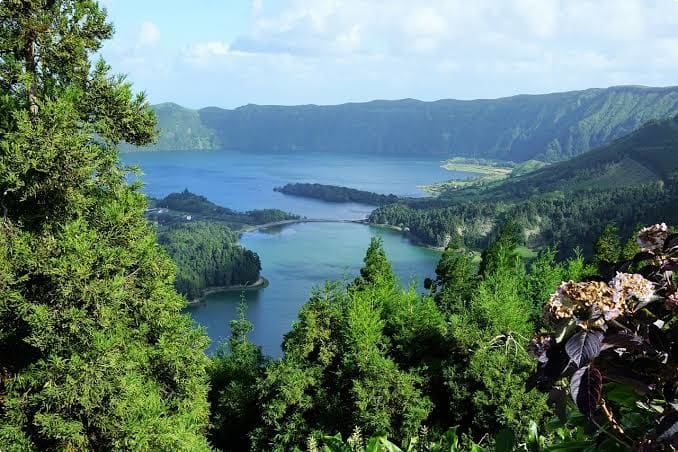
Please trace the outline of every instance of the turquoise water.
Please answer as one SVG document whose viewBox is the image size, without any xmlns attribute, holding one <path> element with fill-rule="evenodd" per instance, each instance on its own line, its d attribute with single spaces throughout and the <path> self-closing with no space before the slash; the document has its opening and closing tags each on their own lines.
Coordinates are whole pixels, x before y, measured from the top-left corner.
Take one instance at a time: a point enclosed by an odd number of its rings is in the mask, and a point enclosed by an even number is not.
<svg viewBox="0 0 678 452">
<path fill-rule="evenodd" d="M 278 208 L 311 218 L 354 219 L 366 217 L 374 207 L 351 203 L 336 204 L 284 195 L 273 191 L 274 187 L 290 182 L 314 182 L 340 185 L 387 194 L 391 193 L 404 196 L 423 196 L 417 185 L 463 176 L 440 168 L 440 161 L 386 157 L 366 157 L 351 155 L 296 154 L 292 156 L 259 154 L 251 155 L 235 152 L 147 152 L 122 155 L 124 163 L 139 165 L 144 173 L 145 192 L 157 198 L 186 188 L 223 206 L 243 211 L 259 208 Z M 245 234 L 241 239 L 241 244 L 261 255 L 262 273 L 271 283 L 267 288 L 245 293 L 248 306 L 247 317 L 256 326 L 251 337 L 269 355 L 279 357 L 281 340 L 297 318 L 298 311 L 308 298 L 313 287 L 318 287 L 328 280 L 352 280 L 358 272 L 371 237 L 378 234 L 383 238 L 386 251 L 403 284 L 415 283 L 421 288 L 424 277 L 433 275 L 440 253 L 413 245 L 403 235 L 395 231 L 351 223 L 302 223 Z M 195 305 L 186 309 L 197 323 L 206 327 L 212 342 L 210 352 L 230 334 L 229 321 L 235 318 L 241 292 L 214 293 Z"/>
<path fill-rule="evenodd" d="M 357 275 L 370 240 L 372 236 L 379 235 L 383 238 L 385 249 L 395 271 L 404 283 L 416 282 L 421 287 L 424 277 L 432 274 L 440 254 L 436 251 L 411 245 L 403 235 L 391 230 L 346 223 L 305 223 L 246 234 L 240 240 L 244 246 L 257 252 L 261 257 L 263 269 L 262 274 L 271 282 L 267 288 L 245 292 L 248 305 L 247 317 L 256 326 L 251 337 L 268 355 L 275 356 L 280 355 L 280 344 L 284 333 L 290 330 L 292 323 L 296 320 L 299 309 L 308 298 L 312 287 L 321 285 L 327 280 L 352 280 Z M 208 332 L 213 341 L 210 351 L 229 334 L 228 320 L 235 318 L 241 292 L 223 292 L 210 295 L 202 302 L 187 309 L 198 323 L 207 327 Z"/>
</svg>

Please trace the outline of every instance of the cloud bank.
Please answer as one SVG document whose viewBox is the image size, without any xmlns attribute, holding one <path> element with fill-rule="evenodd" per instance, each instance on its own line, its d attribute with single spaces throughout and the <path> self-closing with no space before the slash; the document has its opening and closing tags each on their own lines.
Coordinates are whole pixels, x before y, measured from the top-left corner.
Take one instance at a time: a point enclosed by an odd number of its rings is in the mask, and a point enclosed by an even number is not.
<svg viewBox="0 0 678 452">
<path fill-rule="evenodd" d="M 171 85 L 182 85 L 181 99 L 172 99 L 195 106 L 214 104 L 233 107 L 244 103 L 334 103 L 374 99 L 414 97 L 423 99 L 496 97 L 522 93 L 539 93 L 619 84 L 678 85 L 678 3 L 674 0 L 451 0 L 341 0 L 287 1 L 255 0 L 250 3 L 246 29 L 234 36 L 220 36 L 219 29 L 213 32 L 215 39 L 194 41 L 190 27 L 181 31 L 184 42 L 144 58 L 146 66 L 163 63 L 166 80 L 141 80 L 153 99 L 169 100 L 178 93 Z M 143 24 L 138 41 L 146 46 L 159 44 L 160 30 L 151 21 Z M 196 2 L 209 14 L 229 14 L 229 9 L 212 1 Z M 133 81 L 145 68 L 125 66 Z"/>
</svg>

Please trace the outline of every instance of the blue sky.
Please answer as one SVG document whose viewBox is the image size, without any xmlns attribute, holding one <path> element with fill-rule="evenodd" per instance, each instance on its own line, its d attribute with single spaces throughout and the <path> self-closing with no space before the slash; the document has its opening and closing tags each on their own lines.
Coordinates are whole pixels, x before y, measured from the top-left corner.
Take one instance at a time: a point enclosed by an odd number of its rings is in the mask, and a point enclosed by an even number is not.
<svg viewBox="0 0 678 452">
<path fill-rule="evenodd" d="M 144 89 L 153 103 L 172 101 L 195 108 L 213 105 L 230 108 L 250 103 L 265 104 L 330 104 L 377 99 L 417 98 L 422 100 L 492 98 L 523 93 L 539 93 L 627 84 L 659 86 L 678 85 L 678 0 L 191 0 L 101 0 L 116 28 L 116 35 L 101 51 L 116 72 L 126 73 L 137 89 Z"/>
</svg>

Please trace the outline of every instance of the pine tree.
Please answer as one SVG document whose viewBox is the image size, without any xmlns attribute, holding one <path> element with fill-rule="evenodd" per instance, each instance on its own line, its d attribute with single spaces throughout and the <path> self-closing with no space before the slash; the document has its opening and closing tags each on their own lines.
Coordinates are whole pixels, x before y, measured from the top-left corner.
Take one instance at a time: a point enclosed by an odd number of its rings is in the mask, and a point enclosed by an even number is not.
<svg viewBox="0 0 678 452">
<path fill-rule="evenodd" d="M 443 253 L 435 271 L 437 276 L 436 281 L 439 290 L 435 297 L 440 309 L 447 313 L 453 312 L 457 309 L 470 298 L 477 283 L 476 265 L 472 263 L 472 255 L 468 251 L 460 249 L 458 242 L 450 242 Z"/>
<path fill-rule="evenodd" d="M 642 227 L 642 225 L 636 225 L 632 231 L 628 239 L 624 245 L 621 251 L 620 258 L 623 260 L 628 260 L 633 259 L 634 256 L 641 251 L 641 249 L 636 240 L 638 232 Z"/>
<path fill-rule="evenodd" d="M 383 246 L 383 240 L 379 237 L 373 237 L 367 250 L 364 260 L 364 265 L 360 271 L 360 275 L 353 284 L 357 287 L 367 284 L 372 284 L 378 281 L 387 283 L 393 285 L 398 281 L 393 272 L 391 265 L 386 256 Z"/>
<path fill-rule="evenodd" d="M 200 450 L 209 448 L 204 437 L 208 416 L 205 347 L 208 339 L 180 311 L 186 302 L 173 290 L 174 265 L 161 250 L 143 215 L 145 197 L 126 182 L 126 170 L 120 166 L 115 145 L 122 140 L 143 146 L 155 138 L 155 118 L 143 95 L 135 95 L 123 77 L 110 76 L 103 60 L 91 66 L 90 57 L 113 32 L 104 10 L 91 0 L 10 0 L 0 2 L 0 81 L 2 112 L 0 123 L 0 200 L 2 211 L 0 226 L 0 450 L 85 450 L 89 449 Z"/>
<path fill-rule="evenodd" d="M 210 437 L 214 445 L 225 450 L 249 450 L 249 436 L 261 418 L 261 412 L 257 384 L 264 378 L 267 361 L 263 356 L 261 348 L 249 340 L 247 335 L 253 330 L 253 325 L 245 317 L 247 305 L 243 294 L 238 310 L 239 319 L 230 321 L 231 333 L 227 343 L 221 345 L 215 354 L 210 369 L 210 381 L 211 385 L 209 397 L 212 408 L 212 412 Z"/>
<path fill-rule="evenodd" d="M 516 249 L 520 240 L 520 226 L 512 220 L 508 220 L 501 229 L 497 238 L 491 242 L 487 248 L 481 253 L 481 261 L 478 274 L 482 276 L 495 271 L 499 265 L 499 256 L 501 252 L 513 259 L 517 258 Z"/>
<path fill-rule="evenodd" d="M 619 260 L 621 253 L 621 246 L 619 238 L 619 230 L 617 226 L 611 223 L 605 226 L 600 236 L 594 245 L 594 249 L 593 262 L 599 265 L 605 263 L 611 263 L 616 262 Z"/>
</svg>

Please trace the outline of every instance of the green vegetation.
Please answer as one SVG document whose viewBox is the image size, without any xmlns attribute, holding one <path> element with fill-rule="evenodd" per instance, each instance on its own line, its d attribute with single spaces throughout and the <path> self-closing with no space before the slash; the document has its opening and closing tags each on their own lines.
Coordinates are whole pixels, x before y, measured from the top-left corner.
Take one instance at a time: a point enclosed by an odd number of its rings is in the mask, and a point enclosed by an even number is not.
<svg viewBox="0 0 678 452">
<path fill-rule="evenodd" d="M 199 111 L 185 108 L 173 103 L 169 102 L 152 106 L 157 118 L 159 133 L 156 144 L 148 149 L 171 150 L 213 150 L 218 148 L 218 143 L 214 131 L 209 129 L 202 123 Z M 138 150 L 133 146 L 125 143 L 119 148 L 123 151 Z"/>
<path fill-rule="evenodd" d="M 491 100 L 444 100 L 425 102 L 410 99 L 324 106 L 307 105 L 290 107 L 249 105 L 232 110 L 209 107 L 196 112 L 189 110 L 179 113 L 179 106 L 163 104 L 156 109 L 166 138 L 156 149 L 202 149 L 206 146 L 216 149 L 233 149 L 249 152 L 349 152 L 385 155 L 422 155 L 438 156 L 442 159 L 457 156 L 519 162 L 533 159 L 550 162 L 567 159 L 626 135 L 651 119 L 664 119 L 678 114 L 678 88 L 650 88 L 634 86 L 615 87 L 539 95 L 524 95 Z"/>
<path fill-rule="evenodd" d="M 325 185 L 314 183 L 293 183 L 280 187 L 276 187 L 274 190 L 285 194 L 318 199 L 329 202 L 352 202 L 378 206 L 393 203 L 398 201 L 398 197 L 392 194 L 384 195 L 371 192 L 344 187 L 331 185 Z"/>
<path fill-rule="evenodd" d="M 518 226 L 509 222 L 484 253 L 478 269 L 467 251 L 450 244 L 443 255 L 425 295 L 399 286 L 378 238 L 372 241 L 359 276 L 348 286 L 330 282 L 313 293 L 283 344 L 284 356 L 277 361 L 266 359 L 246 335 L 252 328 L 241 305 L 240 319 L 232 322 L 233 335 L 212 361 L 212 439 L 217 447 L 259 450 L 358 451 L 392 451 L 631 450 L 643 444 L 655 444 L 658 450 L 672 450 L 669 444 L 676 441 L 675 357 L 670 353 L 675 332 L 676 281 L 662 274 L 667 268 L 678 269 L 678 237 L 662 224 L 643 229 L 637 235 L 642 252 L 599 273 L 579 255 L 559 262 L 553 249 L 545 249 L 526 267 L 517 252 Z M 640 274 L 623 273 L 630 263 L 647 262 Z M 609 229 L 598 243 L 613 240 Z"/>
<path fill-rule="evenodd" d="M 160 225 L 170 225 L 183 222 L 200 220 L 224 223 L 230 227 L 237 230 L 249 225 L 258 225 L 298 219 L 298 216 L 276 209 L 263 209 L 250 211 L 243 213 L 234 211 L 213 203 L 203 196 L 197 195 L 185 190 L 180 193 L 172 193 L 161 199 L 150 199 L 146 215 L 149 220 Z"/>
<path fill-rule="evenodd" d="M 180 312 L 186 301 L 173 289 L 174 267 L 144 215 L 146 200 L 117 159 L 116 143 L 149 144 L 155 137 L 155 118 L 142 95 L 134 95 L 124 78 L 110 76 L 103 61 L 91 66 L 88 59 L 113 32 L 97 2 L 86 0 L 25 0 L 0 3 L 0 282 L 0 450 L 5 451 L 62 450 L 267 450 L 392 451 L 459 450 L 675 450 L 678 445 L 678 387 L 676 350 L 678 299 L 678 235 L 663 223 L 637 230 L 641 216 L 676 218 L 678 119 L 655 122 L 613 144 L 573 160 L 505 180 L 500 186 L 465 192 L 471 202 L 459 206 L 456 191 L 440 199 L 386 206 L 378 211 L 427 219 L 410 230 L 449 242 L 425 293 L 399 285 L 379 239 L 369 245 L 360 274 L 352 281 L 328 282 L 313 292 L 284 340 L 281 359 L 267 359 L 248 337 L 252 329 L 242 303 L 229 339 L 210 360 L 203 354 L 208 339 Z M 170 225 L 160 232 L 163 244 L 177 257 L 186 287 L 252 280 L 260 270 L 256 256 L 235 245 L 235 237 L 225 224 L 236 214 L 186 192 L 165 198 L 167 206 L 222 221 Z M 550 246 L 526 263 L 521 243 L 538 234 L 542 241 L 559 238 L 559 246 L 595 232 L 595 270 L 577 249 L 564 261 Z M 460 238 L 483 237 L 487 244 L 478 263 Z M 624 180 L 619 169 L 637 169 Z"/>
<path fill-rule="evenodd" d="M 135 95 L 124 78 L 110 75 L 103 60 L 91 66 L 89 59 L 113 32 L 97 2 L 88 0 L 27 1 L 0 2 L 0 195 L 0 449 L 6 451 L 61 450 L 210 450 L 205 434 L 208 424 L 206 336 L 192 326 L 190 319 L 180 313 L 186 301 L 172 288 L 173 267 L 143 215 L 146 201 L 136 186 L 127 185 L 126 173 L 118 161 L 115 146 L 121 139 L 141 146 L 154 140 L 156 118 L 142 95 Z"/>
<path fill-rule="evenodd" d="M 437 198 L 404 200 L 375 210 L 369 218 L 372 223 L 399 226 L 407 229 L 412 237 L 425 244 L 443 246 L 450 240 L 459 239 L 470 248 L 483 248 L 497 233 L 498 227 L 510 218 L 516 221 L 522 226 L 522 242 L 532 249 L 555 244 L 562 253 L 570 252 L 577 244 L 585 244 L 586 254 L 591 252 L 590 246 L 608 222 L 615 222 L 627 238 L 640 221 L 678 221 L 678 210 L 672 207 L 678 203 L 678 118 L 668 120 L 651 122 L 632 134 L 613 143 L 564 162 L 555 164 L 484 187 L 471 186 L 461 189 L 443 191 Z"/>
<path fill-rule="evenodd" d="M 208 288 L 224 288 L 234 286 L 247 286 L 257 284 L 260 280 L 261 263 L 257 254 L 238 245 L 236 236 L 226 225 L 210 222 L 189 222 L 191 223 L 176 224 L 159 230 L 158 243 L 165 249 L 175 262 L 178 268 L 175 283 L 176 290 L 192 300 L 201 297 Z"/>
<path fill-rule="evenodd" d="M 419 187 L 425 191 L 435 196 L 440 196 L 448 193 L 453 190 L 464 188 L 479 188 L 494 185 L 498 182 L 510 177 L 520 176 L 544 167 L 546 163 L 535 160 L 530 160 L 517 164 L 510 162 L 501 162 L 473 159 L 460 157 L 456 157 L 443 163 L 442 167 L 448 170 L 452 170 L 476 173 L 480 175 L 464 179 L 453 179 L 449 181 L 430 184 Z"/>
<path fill-rule="evenodd" d="M 475 159 L 460 157 L 454 157 L 443 162 L 441 166 L 445 169 L 451 171 L 460 171 L 473 173 L 477 173 L 483 175 L 506 175 L 510 174 L 515 164 L 507 162 L 499 162 L 482 159 Z"/>
</svg>

